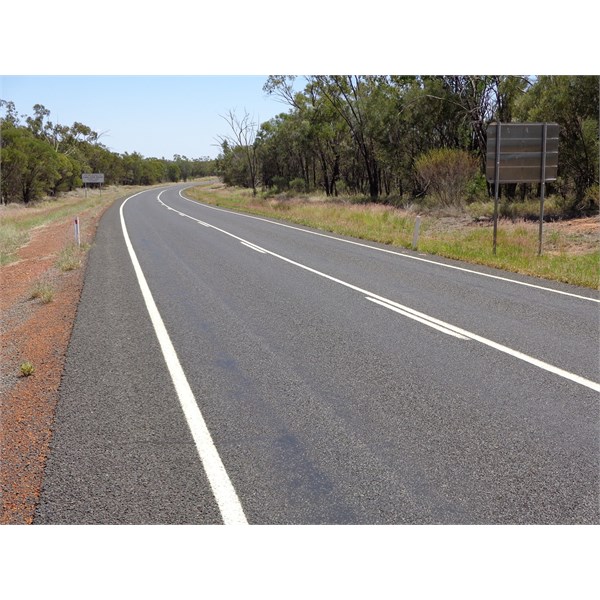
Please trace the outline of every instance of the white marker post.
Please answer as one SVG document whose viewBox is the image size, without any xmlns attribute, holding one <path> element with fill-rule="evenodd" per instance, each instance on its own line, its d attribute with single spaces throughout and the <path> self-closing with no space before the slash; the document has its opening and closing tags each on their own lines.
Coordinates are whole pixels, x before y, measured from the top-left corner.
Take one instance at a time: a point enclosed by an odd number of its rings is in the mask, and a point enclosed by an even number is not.
<svg viewBox="0 0 600 600">
<path fill-rule="evenodd" d="M 74 222 L 75 234 L 75 238 L 78 245 L 79 248 L 80 246 L 80 230 L 79 219 L 80 218 L 76 217 Z"/>
<path fill-rule="evenodd" d="M 421 220 L 420 216 L 417 216 L 415 222 L 413 234 L 412 245 L 413 250 L 417 250 L 418 248 L 418 244 L 420 228 Z"/>
</svg>

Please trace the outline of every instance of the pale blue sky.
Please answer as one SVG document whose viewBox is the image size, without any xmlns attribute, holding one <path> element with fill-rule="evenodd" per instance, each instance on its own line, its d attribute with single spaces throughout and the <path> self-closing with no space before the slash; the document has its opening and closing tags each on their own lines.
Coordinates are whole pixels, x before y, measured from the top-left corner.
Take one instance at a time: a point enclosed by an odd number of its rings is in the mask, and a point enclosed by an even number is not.
<svg viewBox="0 0 600 600">
<path fill-rule="evenodd" d="M 232 133 L 222 116 L 233 109 L 239 117 L 246 111 L 261 123 L 282 112 L 287 112 L 290 107 L 261 91 L 268 76 L 237 76 L 1 76 L 0 98 L 13 101 L 19 114 L 32 115 L 34 103 L 42 104 L 51 112 L 50 121 L 68 125 L 78 120 L 99 133 L 105 132 L 100 141 L 110 149 L 119 153 L 136 151 L 147 157 L 152 156 L 170 158 L 176 153 L 192 158 L 205 156 L 216 157 L 219 151 L 218 136 Z"/>
<path fill-rule="evenodd" d="M 229 133 L 227 123 L 219 116 L 234 108 L 239 115 L 246 111 L 262 123 L 290 108 L 261 90 L 268 74 L 335 73 L 399 74 L 597 74 L 595 19 L 580 19 L 585 0 L 572 0 L 568 13 L 560 15 L 560 37 L 555 16 L 549 13 L 540 18 L 538 4 L 526 5 L 520 0 L 506 0 L 501 12 L 471 0 L 450 3 L 439 0 L 427 0 L 391 13 L 388 0 L 373 0 L 365 11 L 342 10 L 337 3 L 309 0 L 285 12 L 276 0 L 234 1 L 226 3 L 192 3 L 182 0 L 172 0 L 160 10 L 140 10 L 140 5 L 119 0 L 105 0 L 100 8 L 88 6 L 72 10 L 72 0 L 34 1 L 27 8 L 35 17 L 27 21 L 27 28 L 4 26 L 0 56 L 0 98 L 13 101 L 20 114 L 31 114 L 33 105 L 39 102 L 51 111 L 51 120 L 70 125 L 77 120 L 104 134 L 100 141 L 117 153 L 138 151 L 144 155 L 171 158 L 175 153 L 193 157 L 218 155 L 217 136 Z M 8 3 L 3 9 L 3 23 L 20 23 L 26 10 L 20 3 Z"/>
</svg>

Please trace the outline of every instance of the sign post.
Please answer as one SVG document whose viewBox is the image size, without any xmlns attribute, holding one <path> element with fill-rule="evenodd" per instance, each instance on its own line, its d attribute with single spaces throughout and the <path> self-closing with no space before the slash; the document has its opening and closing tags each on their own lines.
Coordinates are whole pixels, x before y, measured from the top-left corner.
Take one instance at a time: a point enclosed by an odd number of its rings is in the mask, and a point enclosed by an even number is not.
<svg viewBox="0 0 600 600">
<path fill-rule="evenodd" d="M 559 125 L 555 123 L 491 123 L 487 130 L 486 167 L 486 177 L 489 183 L 494 182 L 494 220 L 493 251 L 496 255 L 499 183 L 539 183 L 541 196 L 538 255 L 541 255 L 542 245 L 545 182 L 556 180 L 558 168 Z"/>
</svg>

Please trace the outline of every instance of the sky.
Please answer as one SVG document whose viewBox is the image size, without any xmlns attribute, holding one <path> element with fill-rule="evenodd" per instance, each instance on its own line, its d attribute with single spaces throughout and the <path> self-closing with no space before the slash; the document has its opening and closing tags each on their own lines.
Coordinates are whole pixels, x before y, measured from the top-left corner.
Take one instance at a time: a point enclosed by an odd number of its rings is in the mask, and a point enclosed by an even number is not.
<svg viewBox="0 0 600 600">
<path fill-rule="evenodd" d="M 232 111 L 241 118 L 246 112 L 258 123 L 262 123 L 281 113 L 289 111 L 289 106 L 261 91 L 268 76 L 2 76 L 0 88 L 0 98 L 14 102 L 17 112 L 21 115 L 33 115 L 34 104 L 43 104 L 50 112 L 49 120 L 70 126 L 77 121 L 102 134 L 100 142 L 116 153 L 139 152 L 145 157 L 172 158 L 176 153 L 189 158 L 216 157 L 219 152 L 219 136 L 230 135 L 232 131 L 223 117 Z"/>
<path fill-rule="evenodd" d="M 13 25 L 23 18 L 25 4 L 9 3 L 3 10 L 2 51 L 0 55 L 0 98 L 14 102 L 19 113 L 31 116 L 33 104 L 43 104 L 51 113 L 50 120 L 68 125 L 79 121 L 101 134 L 100 142 L 116 153 L 138 152 L 147 157 L 172 158 L 175 153 L 193 158 L 218 156 L 218 138 L 231 132 L 222 116 L 232 110 L 240 116 L 246 112 L 261 124 L 290 107 L 261 91 L 268 74 L 552 74 L 586 74 L 600 71 L 590 60 L 596 53 L 595 19 L 581 20 L 575 7 L 586 0 L 571 0 L 573 10 L 561 15 L 560 44 L 556 35 L 557 21 L 551 13 L 540 17 L 536 4 L 529 8 L 519 0 L 505 0 L 502 11 L 488 9 L 474 0 L 458 0 L 452 3 L 426 0 L 392 14 L 387 0 L 372 0 L 364 11 L 342 11 L 337 4 L 316 0 L 303 0 L 302 10 L 291 9 L 282 15 L 280 3 L 273 0 L 231 0 L 225 5 L 172 0 L 160 10 L 141 11 L 137 3 L 105 0 L 99 10 L 70 0 L 28 1 L 26 10 L 36 17 L 27 21 L 26 31 Z"/>
</svg>

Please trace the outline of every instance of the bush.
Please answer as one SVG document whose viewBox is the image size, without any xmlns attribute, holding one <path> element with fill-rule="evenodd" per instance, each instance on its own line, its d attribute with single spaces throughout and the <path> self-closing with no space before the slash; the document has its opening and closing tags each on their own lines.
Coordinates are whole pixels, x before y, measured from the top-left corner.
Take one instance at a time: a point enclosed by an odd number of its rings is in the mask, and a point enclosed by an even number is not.
<svg viewBox="0 0 600 600">
<path fill-rule="evenodd" d="M 295 178 L 289 182 L 289 189 L 297 193 L 306 193 L 306 183 L 304 179 L 302 178 Z"/>
<path fill-rule="evenodd" d="M 478 167 L 476 159 L 466 151 L 455 149 L 442 148 L 431 150 L 418 158 L 415 163 L 415 171 L 418 180 L 428 195 L 432 197 L 437 205 L 445 207 L 462 205 L 467 192 L 467 186 L 476 176 L 478 172 Z"/>
<path fill-rule="evenodd" d="M 466 199 L 468 203 L 477 202 L 486 202 L 489 198 L 486 178 L 483 173 L 477 173 L 467 184 L 465 192 L 466 194 Z"/>
<path fill-rule="evenodd" d="M 271 181 L 271 187 L 275 189 L 275 193 L 278 193 L 284 191 L 288 188 L 288 182 L 286 178 L 281 176 L 274 176 Z"/>
<path fill-rule="evenodd" d="M 587 188 L 584 194 L 583 200 L 581 208 L 582 212 L 587 213 L 596 214 L 600 207 L 600 188 L 599 184 L 594 184 Z"/>
</svg>

